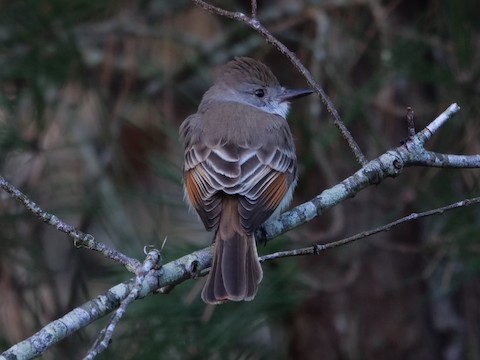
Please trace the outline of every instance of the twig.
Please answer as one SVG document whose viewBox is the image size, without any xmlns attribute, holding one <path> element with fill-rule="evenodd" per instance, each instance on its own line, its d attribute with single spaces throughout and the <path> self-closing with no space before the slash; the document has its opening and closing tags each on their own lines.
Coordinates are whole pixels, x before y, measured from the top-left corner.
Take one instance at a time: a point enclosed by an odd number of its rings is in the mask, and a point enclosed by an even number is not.
<svg viewBox="0 0 480 360">
<path fill-rule="evenodd" d="M 411 107 L 408 107 L 407 110 L 407 116 L 406 114 L 407 121 L 408 137 L 410 138 L 414 136 L 415 134 L 414 114 L 414 112 Z"/>
<path fill-rule="evenodd" d="M 425 150 L 421 153 L 414 153 L 411 158 L 410 165 L 418 165 L 430 167 L 445 168 L 479 168 L 480 160 L 480 155 L 465 155 L 445 154 L 428 151 Z"/>
<path fill-rule="evenodd" d="M 154 249 L 148 253 L 145 261 L 139 270 L 135 281 L 135 285 L 127 297 L 121 301 L 120 305 L 107 326 L 100 332 L 99 336 L 83 360 L 91 360 L 108 348 L 113 335 L 114 330 L 125 313 L 128 306 L 138 298 L 141 292 L 145 278 L 148 275 L 154 270 L 158 270 L 161 265 L 161 255 L 159 251 Z"/>
<path fill-rule="evenodd" d="M 373 235 L 381 232 L 385 232 L 390 230 L 394 227 L 409 221 L 416 220 L 429 216 L 443 214 L 444 212 L 453 210 L 462 207 L 466 207 L 472 205 L 480 204 L 480 197 L 476 197 L 461 201 L 442 207 L 419 213 L 413 213 L 382 226 L 371 230 L 365 231 L 350 237 L 326 244 L 318 244 L 308 247 L 286 251 L 277 252 L 260 257 L 261 262 L 287 257 L 306 255 L 317 254 L 326 250 L 338 247 Z"/>
<path fill-rule="evenodd" d="M 433 134 L 453 115 L 461 109 L 456 103 L 453 103 L 441 114 L 424 129 L 420 133 L 419 138 L 423 144 L 430 139 Z"/>
<path fill-rule="evenodd" d="M 339 130 L 351 149 L 360 165 L 364 166 L 368 162 L 358 145 L 351 134 L 342 121 L 338 113 L 331 100 L 328 96 L 316 81 L 311 74 L 293 52 L 288 49 L 284 44 L 277 39 L 259 22 L 257 18 L 251 18 L 240 12 L 235 12 L 224 10 L 200 0 L 192 0 L 193 3 L 212 13 L 235 20 L 243 22 L 259 33 L 269 42 L 273 45 L 283 54 L 287 57 L 307 81 L 320 97 L 322 101 L 333 118 L 333 122 Z M 256 13 L 256 9 L 252 9 L 252 13 Z"/>
<path fill-rule="evenodd" d="M 19 190 L 6 181 L 7 180 L 0 176 L 0 188 L 4 190 L 11 195 L 11 197 L 20 202 L 31 212 L 41 220 L 46 223 L 54 227 L 58 230 L 66 234 L 74 240 L 74 244 L 79 247 L 83 247 L 97 251 L 101 253 L 105 256 L 125 266 L 129 271 L 134 272 L 141 264 L 138 260 L 131 258 L 104 244 L 95 240 L 92 235 L 83 233 L 73 226 L 66 223 L 56 216 L 41 209 L 36 203 L 32 201 L 24 194 Z"/>
<path fill-rule="evenodd" d="M 258 5 L 256 0 L 252 0 L 251 3 L 251 19 L 257 19 L 257 11 Z"/>
<path fill-rule="evenodd" d="M 460 110 L 460 107 L 455 103 L 450 106 L 424 129 L 413 137 L 409 138 L 405 145 L 410 152 L 407 166 L 418 165 L 431 167 L 450 168 L 476 168 L 480 167 L 480 155 L 464 155 L 446 154 L 429 151 L 424 148 L 426 141 L 430 139 L 432 135 L 440 129 L 450 117 Z"/>
</svg>

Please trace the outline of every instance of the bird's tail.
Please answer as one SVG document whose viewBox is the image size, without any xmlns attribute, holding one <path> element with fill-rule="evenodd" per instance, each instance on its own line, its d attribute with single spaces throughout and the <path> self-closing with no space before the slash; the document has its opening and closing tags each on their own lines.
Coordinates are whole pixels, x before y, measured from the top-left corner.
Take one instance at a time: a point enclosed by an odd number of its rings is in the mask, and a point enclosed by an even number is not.
<svg viewBox="0 0 480 360">
<path fill-rule="evenodd" d="M 215 304 L 221 303 L 227 300 L 238 301 L 251 301 L 257 293 L 258 285 L 264 275 L 260 264 L 258 258 L 254 235 L 246 233 L 240 225 L 240 216 L 238 212 L 238 199 L 227 197 L 222 201 L 222 211 L 219 225 L 215 234 L 214 243 L 215 247 L 211 270 L 206 283 L 202 292 L 202 298 L 206 303 Z"/>
</svg>

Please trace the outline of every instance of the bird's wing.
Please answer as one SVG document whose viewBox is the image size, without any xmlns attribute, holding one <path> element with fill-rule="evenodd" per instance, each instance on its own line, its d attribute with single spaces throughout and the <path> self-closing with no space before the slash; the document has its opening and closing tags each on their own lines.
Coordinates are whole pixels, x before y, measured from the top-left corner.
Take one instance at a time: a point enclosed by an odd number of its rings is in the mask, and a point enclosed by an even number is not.
<svg viewBox="0 0 480 360">
<path fill-rule="evenodd" d="M 241 224 L 247 233 L 251 233 L 270 217 L 286 197 L 290 196 L 291 186 L 296 180 L 296 159 L 293 141 L 287 122 L 278 116 L 266 114 L 265 123 L 260 126 L 254 126 L 246 121 L 242 129 L 243 135 L 233 131 L 226 126 L 218 131 L 216 136 L 206 136 L 205 123 L 201 123 L 200 115 L 194 114 L 182 124 L 180 132 L 185 146 L 184 185 L 187 196 L 208 230 L 216 229 L 221 212 L 222 198 L 225 194 L 239 197 L 239 213 L 241 217 Z M 245 111 L 239 112 L 231 111 L 224 123 L 249 118 Z"/>
</svg>

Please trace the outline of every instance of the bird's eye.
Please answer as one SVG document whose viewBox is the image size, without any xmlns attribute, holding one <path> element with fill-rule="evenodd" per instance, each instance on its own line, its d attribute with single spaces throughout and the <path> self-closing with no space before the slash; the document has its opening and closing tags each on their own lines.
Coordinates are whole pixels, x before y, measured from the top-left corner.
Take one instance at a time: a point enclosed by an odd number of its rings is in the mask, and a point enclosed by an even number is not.
<svg viewBox="0 0 480 360">
<path fill-rule="evenodd" d="M 263 89 L 259 88 L 260 89 L 256 89 L 254 93 L 257 97 L 262 98 L 264 97 L 265 93 Z"/>
</svg>

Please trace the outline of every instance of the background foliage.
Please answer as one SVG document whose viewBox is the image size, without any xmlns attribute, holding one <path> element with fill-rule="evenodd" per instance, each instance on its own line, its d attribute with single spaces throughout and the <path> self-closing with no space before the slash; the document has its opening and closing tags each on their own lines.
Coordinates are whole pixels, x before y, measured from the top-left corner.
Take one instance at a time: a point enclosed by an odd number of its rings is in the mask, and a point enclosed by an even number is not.
<svg viewBox="0 0 480 360">
<path fill-rule="evenodd" d="M 235 56 L 251 56 L 269 64 L 284 85 L 301 87 L 306 85 L 290 64 L 260 37 L 242 24 L 213 16 L 185 1 L 150 1 L 20 0 L 0 2 L 0 173 L 44 208 L 131 256 L 141 258 L 144 244 L 160 245 L 166 235 L 169 239 L 163 254 L 167 261 L 208 244 L 211 237 L 184 205 L 181 184 L 181 150 L 176 130 L 183 119 L 195 110 L 202 94 L 211 83 L 215 68 Z M 254 302 L 207 308 L 198 297 L 203 281 L 190 281 L 175 288 L 168 296 L 152 296 L 133 305 L 103 358 L 140 359 L 157 358 L 202 359 L 480 359 L 480 284 L 479 209 L 471 208 L 408 224 L 384 234 L 314 257 L 287 259 L 265 265 L 265 278 Z M 379 155 L 406 137 L 405 114 L 407 105 L 415 110 L 417 127 L 423 127 L 454 101 L 463 109 L 428 145 L 438 152 L 480 154 L 479 100 L 480 48 L 480 2 L 473 0 L 344 0 L 260 0 L 259 13 L 262 22 L 296 53 L 321 83 L 369 158 Z M 0 197 L 0 350 L 8 347 L 129 275 L 126 271 L 88 251 L 74 248 L 67 238 L 37 220 L 2 193 Z M 448 170 L 412 168 L 347 202 L 309 224 L 260 249 L 261 253 L 332 241 L 404 216 L 479 194 L 479 170 Z M 355 171 L 358 166 L 317 98 L 312 97 L 294 104 L 290 120 L 300 160 L 300 183 L 293 202 L 302 203 Z M 45 358 L 82 358 L 103 324 L 98 322 L 49 351 Z M 215 3 L 229 10 L 248 11 L 247 2 L 223 0 Z"/>
</svg>

